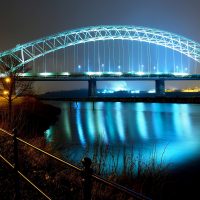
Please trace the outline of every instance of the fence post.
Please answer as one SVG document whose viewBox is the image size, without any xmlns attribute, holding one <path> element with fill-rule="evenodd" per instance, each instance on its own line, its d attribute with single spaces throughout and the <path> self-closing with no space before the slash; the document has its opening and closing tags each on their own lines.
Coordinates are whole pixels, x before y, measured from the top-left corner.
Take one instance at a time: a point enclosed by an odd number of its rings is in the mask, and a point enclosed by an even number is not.
<svg viewBox="0 0 200 200">
<path fill-rule="evenodd" d="M 83 186 L 83 200 L 91 200 L 91 195 L 92 185 L 91 176 L 93 172 L 93 169 L 91 167 L 92 162 L 90 158 L 86 157 L 84 157 L 81 161 L 84 167 L 83 170 L 83 180 L 82 178 Z"/>
<path fill-rule="evenodd" d="M 15 200 L 19 200 L 20 198 L 20 191 L 19 180 L 19 176 L 18 172 L 19 168 L 18 157 L 18 142 L 16 136 L 17 138 L 17 130 L 15 129 L 14 128 L 12 132 L 13 134 L 14 153 L 14 165 L 15 181 Z"/>
</svg>

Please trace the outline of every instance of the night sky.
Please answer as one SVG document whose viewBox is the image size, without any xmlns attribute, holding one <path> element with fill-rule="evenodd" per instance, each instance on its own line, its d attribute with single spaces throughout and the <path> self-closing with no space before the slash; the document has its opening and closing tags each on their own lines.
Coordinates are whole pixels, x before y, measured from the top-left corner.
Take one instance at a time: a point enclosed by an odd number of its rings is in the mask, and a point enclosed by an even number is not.
<svg viewBox="0 0 200 200">
<path fill-rule="evenodd" d="M 66 0 L 2 0 L 0 7 L 0 52 L 14 47 L 18 44 L 22 44 L 29 41 L 38 39 L 42 37 L 66 30 L 93 25 L 132 25 L 145 26 L 173 32 L 194 40 L 200 43 L 200 11 L 199 13 L 200 4 L 200 0 L 150 0 L 152 1 L 143 0 Z"/>
</svg>

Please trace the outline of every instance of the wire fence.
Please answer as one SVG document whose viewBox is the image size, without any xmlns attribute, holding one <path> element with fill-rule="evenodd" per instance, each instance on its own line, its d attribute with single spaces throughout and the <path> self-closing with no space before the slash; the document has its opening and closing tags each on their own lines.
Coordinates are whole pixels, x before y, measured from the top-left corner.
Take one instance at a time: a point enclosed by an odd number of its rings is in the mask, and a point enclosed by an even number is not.
<svg viewBox="0 0 200 200">
<path fill-rule="evenodd" d="M 82 191 L 82 199 L 85 200 L 95 199 L 92 195 L 92 187 L 94 186 L 94 182 L 97 182 L 101 184 L 105 187 L 111 188 L 116 190 L 117 191 L 130 198 L 138 200 L 151 200 L 151 198 L 145 196 L 131 189 L 129 189 L 125 187 L 114 182 L 109 181 L 93 173 L 93 169 L 91 167 L 92 162 L 90 158 L 86 157 L 84 157 L 81 161 L 83 168 L 80 168 L 70 163 L 63 160 L 58 157 L 47 152 L 33 145 L 18 137 L 17 136 L 17 132 L 15 128 L 12 132 L 12 133 L 0 128 L 0 132 L 12 138 L 13 154 L 13 162 L 15 163 L 12 163 L 4 156 L 0 154 L 0 156 L 1 160 L 5 162 L 13 171 L 14 172 L 15 188 L 15 199 L 17 200 L 21 199 L 20 194 L 21 196 L 20 189 L 20 179 L 22 179 L 41 194 L 45 199 L 52 199 L 49 194 L 47 194 L 38 186 L 31 181 L 19 168 L 19 157 L 18 159 L 19 145 L 20 143 L 28 147 L 29 148 L 31 148 L 40 153 L 47 156 L 56 161 L 71 169 L 76 171 L 79 175 L 81 179 L 82 185 L 81 183 L 82 187 L 80 190 Z"/>
</svg>

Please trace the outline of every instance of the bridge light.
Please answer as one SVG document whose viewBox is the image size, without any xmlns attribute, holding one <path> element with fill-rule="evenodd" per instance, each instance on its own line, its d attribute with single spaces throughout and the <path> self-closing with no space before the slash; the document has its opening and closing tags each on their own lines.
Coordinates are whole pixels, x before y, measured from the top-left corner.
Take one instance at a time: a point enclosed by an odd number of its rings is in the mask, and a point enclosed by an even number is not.
<svg viewBox="0 0 200 200">
<path fill-rule="evenodd" d="M 68 72 L 62 72 L 61 75 L 68 76 L 71 74 Z"/>
<path fill-rule="evenodd" d="M 95 72 L 86 72 L 86 75 L 91 76 L 95 75 Z"/>
<path fill-rule="evenodd" d="M 29 73 L 25 72 L 27 73 L 20 73 L 17 75 L 24 77 L 33 76 L 31 75 L 33 74 Z"/>
<path fill-rule="evenodd" d="M 54 74 L 50 72 L 49 72 L 43 72 L 38 74 L 41 76 L 50 76 Z"/>
<path fill-rule="evenodd" d="M 173 73 L 173 75 L 178 76 L 186 76 L 190 74 L 188 73 L 178 72 L 174 72 L 176 73 Z"/>
<path fill-rule="evenodd" d="M 138 71 L 140 72 L 136 72 L 135 74 L 141 76 L 145 74 L 144 72 Z"/>
<path fill-rule="evenodd" d="M 100 72 L 95 72 L 95 75 L 98 75 L 100 76 L 104 73 Z"/>
<path fill-rule="evenodd" d="M 115 75 L 122 76 L 124 74 L 121 72 L 116 72 Z"/>
<path fill-rule="evenodd" d="M 100 72 L 86 72 L 85 74 L 89 76 L 96 76 L 94 75 L 99 76 L 100 76 L 104 73 Z"/>
</svg>

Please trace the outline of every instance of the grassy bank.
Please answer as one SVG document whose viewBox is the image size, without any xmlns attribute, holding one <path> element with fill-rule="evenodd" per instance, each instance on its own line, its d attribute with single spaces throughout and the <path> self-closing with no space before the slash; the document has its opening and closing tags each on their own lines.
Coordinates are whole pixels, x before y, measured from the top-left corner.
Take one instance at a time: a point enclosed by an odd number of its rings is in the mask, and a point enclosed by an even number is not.
<svg viewBox="0 0 200 200">
<path fill-rule="evenodd" d="M 124 154 L 124 166 L 120 174 L 117 169 L 120 164 L 118 159 L 113 157 L 113 161 L 115 162 L 115 166 L 111 172 L 107 173 L 107 168 L 109 164 L 107 159 L 110 155 L 113 156 L 114 151 L 107 146 L 96 144 L 92 150 L 94 152 L 92 157 L 92 167 L 95 173 L 104 177 L 111 181 L 115 182 L 151 197 L 156 197 L 156 199 L 160 199 L 162 188 L 165 182 L 167 176 L 165 167 L 161 165 L 159 166 L 155 164 L 153 156 L 151 162 L 147 164 L 143 163 L 141 159 L 134 158 L 133 155 L 129 155 L 128 153 Z M 82 199 L 82 179 L 81 174 L 38 152 L 21 144 L 19 146 L 19 169 L 47 194 L 56 200 L 67 199 Z M 13 172 L 1 161 L 0 183 L 1 193 L 5 199 L 13 199 L 14 193 L 14 185 Z M 111 200 L 120 199 L 118 200 L 133 199 L 117 191 L 98 182 L 93 182 L 92 194 L 93 198 L 91 199 L 107 199 Z M 13 163 L 13 154 L 12 139 L 5 135 L 1 134 L 0 141 L 0 153 Z M 22 180 L 20 181 L 22 199 L 42 199 L 41 195 L 38 193 Z M 61 156 L 54 151 L 50 145 L 47 145 L 43 137 L 38 137 L 33 139 L 26 139 L 26 141 L 46 151 L 54 154 L 59 157 Z M 85 151 L 83 156 L 88 156 L 87 151 Z M 80 162 L 74 163 L 80 167 L 81 167 Z M 135 166 L 138 165 L 136 172 L 135 170 Z M 8 187 L 4 187 L 7 183 Z"/>
<path fill-rule="evenodd" d="M 26 137 L 43 136 L 44 131 L 48 129 L 50 125 L 53 125 L 57 120 L 57 118 L 61 112 L 60 109 L 50 105 L 46 104 L 43 103 L 34 97 L 21 97 L 13 101 L 12 108 L 12 118 L 10 124 L 8 118 L 8 114 L 9 115 L 7 102 L 2 98 L 0 98 L 0 127 L 5 129 L 7 130 L 11 130 L 15 127 L 20 135 L 21 136 Z"/>
<path fill-rule="evenodd" d="M 113 155 L 113 150 L 106 146 L 99 144 L 94 146 L 92 160 L 93 162 L 92 167 L 95 173 L 105 177 L 109 180 L 120 184 L 152 198 L 158 200 L 193 199 L 194 194 L 198 195 L 197 191 L 198 185 L 194 188 L 195 183 L 193 181 L 199 179 L 198 166 L 193 167 L 189 174 L 187 169 L 183 169 L 177 172 L 169 173 L 169 166 L 156 164 L 155 160 L 156 154 L 152 154 L 151 161 L 148 163 L 144 163 L 141 159 L 127 153 L 124 154 L 124 160 L 123 167 L 120 174 L 116 169 L 118 165 L 121 164 L 117 157 L 113 158 L 115 165 L 111 173 L 106 172 L 107 165 L 109 165 L 107 158 Z M 20 170 L 31 180 L 53 199 L 57 200 L 68 199 L 72 199 L 77 200 L 82 199 L 82 179 L 81 174 L 54 160 L 25 146 L 20 144 L 19 149 L 19 162 Z M 0 185 L 1 199 L 5 200 L 14 198 L 14 174 L 7 165 L 0 161 Z M 92 195 L 92 199 L 98 200 L 102 199 L 109 200 L 130 200 L 133 199 L 111 188 L 97 182 L 93 181 Z M 34 189 L 21 179 L 20 183 L 21 193 L 21 199 L 43 199 L 41 195 Z M 12 140 L 6 136 L 1 134 L 0 141 L 0 152 L 12 162 L 13 158 Z M 38 137 L 33 139 L 27 139 L 28 142 L 44 150 L 62 158 L 58 153 L 54 151 L 50 145 L 47 145 L 45 139 L 42 137 Z M 86 156 L 88 156 L 88 150 L 83 153 Z M 74 163 L 80 167 L 81 167 L 81 163 Z M 134 170 L 137 164 L 137 171 Z M 195 179 L 192 178 L 196 175 Z"/>
</svg>

